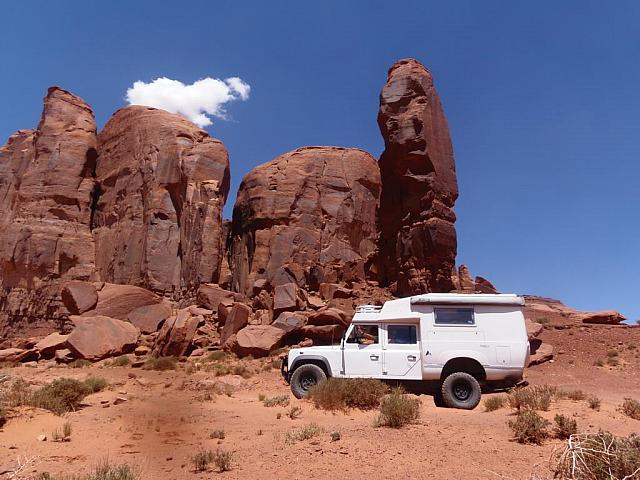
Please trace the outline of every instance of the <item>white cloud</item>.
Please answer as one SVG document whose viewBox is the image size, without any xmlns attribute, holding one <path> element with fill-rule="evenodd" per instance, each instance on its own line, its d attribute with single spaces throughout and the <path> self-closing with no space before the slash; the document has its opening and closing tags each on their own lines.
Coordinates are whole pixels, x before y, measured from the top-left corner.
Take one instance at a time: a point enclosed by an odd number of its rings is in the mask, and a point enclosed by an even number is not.
<svg viewBox="0 0 640 480">
<path fill-rule="evenodd" d="M 126 101 L 132 105 L 142 105 L 154 107 L 180 114 L 187 118 L 200 127 L 204 127 L 213 124 L 209 116 L 226 119 L 225 103 L 235 100 L 245 101 L 249 98 L 250 86 L 240 78 L 233 77 L 222 80 L 208 77 L 187 85 L 179 81 L 164 77 L 160 77 L 149 83 L 137 80 L 126 92 Z"/>
</svg>

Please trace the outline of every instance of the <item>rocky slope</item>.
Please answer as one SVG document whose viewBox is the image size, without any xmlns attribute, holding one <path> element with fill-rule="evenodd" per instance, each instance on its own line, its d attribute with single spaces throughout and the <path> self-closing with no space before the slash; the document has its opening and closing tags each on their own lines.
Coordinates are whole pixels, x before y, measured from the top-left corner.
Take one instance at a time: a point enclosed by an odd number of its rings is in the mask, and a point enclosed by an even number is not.
<svg viewBox="0 0 640 480">
<path fill-rule="evenodd" d="M 454 205 L 458 193 L 453 152 L 446 119 L 429 70 L 412 58 L 393 64 L 381 93 L 378 121 L 386 147 L 379 161 L 360 149 L 323 146 L 298 148 L 248 172 L 240 186 L 231 222 L 221 220 L 229 188 L 229 157 L 223 144 L 180 116 L 152 108 L 134 105 L 117 111 L 98 135 L 92 109 L 81 99 L 55 86 L 48 91 L 38 129 L 18 131 L 0 151 L 0 361 L 20 361 L 54 357 L 62 362 L 77 358 L 96 360 L 134 350 L 139 354 L 203 356 L 209 349 L 226 349 L 241 355 L 263 356 L 284 345 L 330 343 L 342 334 L 357 304 L 380 304 L 392 296 L 433 291 L 479 293 L 496 293 L 495 287 L 485 278 L 471 276 L 466 266 L 455 267 L 456 241 Z M 618 324 L 622 318 L 617 312 L 571 313 L 551 301 L 529 298 L 527 312 L 532 343 L 542 330 L 541 322 L 551 314 L 568 321 Z M 549 359 L 549 346 L 536 346 Z"/>
</svg>

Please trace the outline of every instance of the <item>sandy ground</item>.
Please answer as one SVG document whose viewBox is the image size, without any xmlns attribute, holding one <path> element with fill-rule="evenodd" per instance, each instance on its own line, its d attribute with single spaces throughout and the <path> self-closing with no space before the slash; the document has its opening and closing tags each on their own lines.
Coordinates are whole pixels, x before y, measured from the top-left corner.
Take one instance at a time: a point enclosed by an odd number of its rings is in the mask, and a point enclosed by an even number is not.
<svg viewBox="0 0 640 480">
<path fill-rule="evenodd" d="M 218 377 L 203 371 L 188 374 L 182 366 L 178 371 L 158 372 L 123 367 L 111 368 L 97 365 L 79 370 L 42 364 L 34 368 L 21 367 L 4 370 L 12 376 L 20 376 L 37 385 L 64 376 L 83 379 L 92 374 L 104 377 L 111 383 L 107 390 L 87 397 L 81 410 L 59 417 L 43 410 L 24 408 L 12 411 L 9 421 L 0 431 L 0 471 L 14 469 L 19 458 L 32 460 L 18 478 L 29 478 L 37 472 L 66 473 L 87 472 L 92 466 L 106 458 L 115 463 L 127 463 L 140 469 L 143 479 L 202 479 L 217 478 L 240 479 L 409 478 L 526 479 L 533 472 L 549 478 L 549 457 L 563 442 L 551 439 L 541 446 L 521 445 L 513 441 L 507 423 L 513 413 L 508 408 L 486 413 L 482 405 L 470 412 L 435 407 L 432 396 L 422 395 L 420 423 L 398 430 L 373 426 L 376 412 L 331 413 L 315 409 L 308 401 L 296 401 L 275 369 L 245 379 L 235 376 Z M 585 401 L 560 400 L 542 415 L 551 420 L 557 412 L 576 417 L 581 431 L 604 429 L 622 435 L 640 431 L 640 422 L 621 415 L 616 409 L 625 397 L 640 399 L 640 347 L 640 328 L 598 326 L 557 329 L 550 324 L 541 337 L 556 346 L 556 360 L 527 370 L 527 379 L 533 384 L 550 384 L 598 395 L 603 400 L 600 412 L 589 409 Z M 194 472 L 191 457 L 202 448 L 233 451 L 233 470 L 219 474 L 214 467 L 203 473 Z M 258 396 L 290 395 L 291 405 L 302 406 L 302 415 L 293 421 L 286 414 L 290 407 L 264 407 Z M 315 421 L 324 432 L 309 440 L 293 443 L 286 442 L 287 432 L 305 425 Z M 592 363 L 612 349 L 619 350 L 620 366 L 595 367 Z M 70 442 L 52 442 L 50 436 L 67 420 L 73 426 Z M 207 396 L 208 387 L 217 382 L 234 386 L 234 393 Z M 208 438 L 211 432 L 222 428 L 226 433 L 224 440 Z M 330 441 L 333 430 L 341 433 L 340 441 Z M 37 439 L 42 433 L 50 438 L 44 442 Z M 266 361 L 253 361 L 256 368 Z M 114 402 L 119 396 L 127 401 Z M 1 478 L 11 478 L 7 472 Z"/>
</svg>

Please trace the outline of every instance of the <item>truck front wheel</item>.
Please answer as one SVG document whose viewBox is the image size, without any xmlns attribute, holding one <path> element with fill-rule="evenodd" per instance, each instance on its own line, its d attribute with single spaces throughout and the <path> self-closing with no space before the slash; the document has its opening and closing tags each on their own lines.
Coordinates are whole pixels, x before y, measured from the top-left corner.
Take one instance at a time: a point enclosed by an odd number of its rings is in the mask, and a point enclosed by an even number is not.
<svg viewBox="0 0 640 480">
<path fill-rule="evenodd" d="M 462 372 L 455 372 L 446 377 L 441 387 L 442 397 L 445 405 L 450 408 L 466 409 L 469 410 L 473 409 L 479 404 L 481 395 L 481 389 L 477 380 L 470 374 Z"/>
<path fill-rule="evenodd" d="M 291 388 L 292 392 L 296 398 L 300 399 L 304 397 L 312 387 L 326 379 L 326 374 L 320 367 L 314 364 L 304 364 L 297 368 L 296 368 L 291 377 Z"/>
</svg>

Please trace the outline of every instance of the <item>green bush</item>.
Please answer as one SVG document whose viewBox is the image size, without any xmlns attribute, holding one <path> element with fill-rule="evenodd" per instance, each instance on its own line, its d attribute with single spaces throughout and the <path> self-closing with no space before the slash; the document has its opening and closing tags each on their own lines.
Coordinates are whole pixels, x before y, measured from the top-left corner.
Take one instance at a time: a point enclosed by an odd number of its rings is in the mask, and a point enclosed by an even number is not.
<svg viewBox="0 0 640 480">
<path fill-rule="evenodd" d="M 504 407 L 506 403 L 506 398 L 503 396 L 494 396 L 486 399 L 483 403 L 486 412 L 491 412 L 499 409 Z"/>
<path fill-rule="evenodd" d="M 554 418 L 555 425 L 554 428 L 554 433 L 557 438 L 566 439 L 572 435 L 576 434 L 578 429 L 576 420 L 571 418 L 564 415 L 556 414 Z"/>
<path fill-rule="evenodd" d="M 551 423 L 539 415 L 536 411 L 529 409 L 525 409 L 518 412 L 516 419 L 508 421 L 508 426 L 512 429 L 515 438 L 519 443 L 528 444 L 541 444 L 549 435 L 547 428 Z"/>
<path fill-rule="evenodd" d="M 376 422 L 376 426 L 387 426 L 393 428 L 400 428 L 407 424 L 413 423 L 419 418 L 420 410 L 420 400 L 407 396 L 401 387 L 394 387 L 391 392 L 380 401 L 380 414 Z"/>
<path fill-rule="evenodd" d="M 151 357 L 146 360 L 143 366 L 143 369 L 160 371 L 175 370 L 178 362 L 177 358 L 172 356 L 167 357 Z"/>
<path fill-rule="evenodd" d="M 59 378 L 35 391 L 31 396 L 29 403 L 32 406 L 49 410 L 59 415 L 76 410 L 80 405 L 85 396 L 90 392 L 86 384 L 77 380 L 68 378 Z"/>
<path fill-rule="evenodd" d="M 320 408 L 326 410 L 341 410 L 345 411 L 351 408 L 356 408 L 364 410 L 369 410 L 379 407 L 382 397 L 389 392 L 389 387 L 378 379 L 339 379 L 331 377 L 315 386 L 308 392 L 307 396 L 314 404 L 316 408 Z"/>
</svg>

